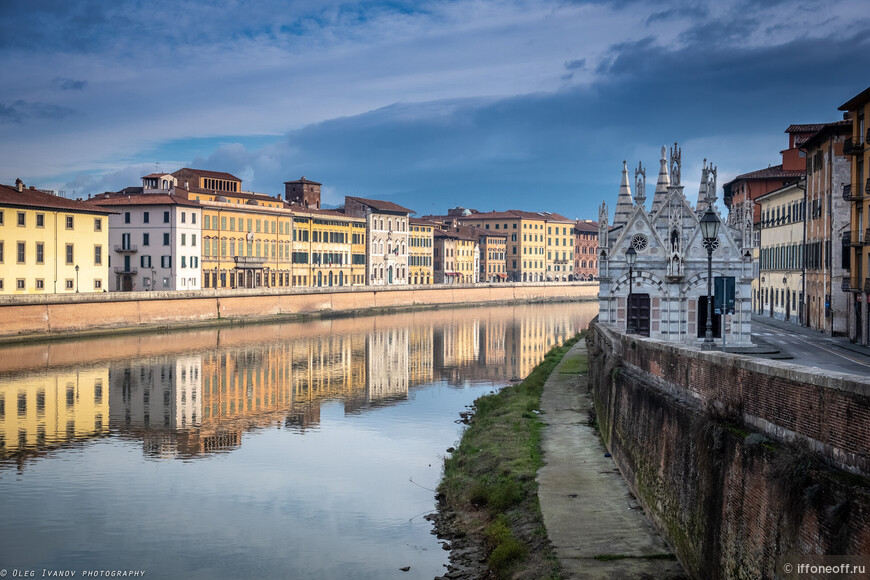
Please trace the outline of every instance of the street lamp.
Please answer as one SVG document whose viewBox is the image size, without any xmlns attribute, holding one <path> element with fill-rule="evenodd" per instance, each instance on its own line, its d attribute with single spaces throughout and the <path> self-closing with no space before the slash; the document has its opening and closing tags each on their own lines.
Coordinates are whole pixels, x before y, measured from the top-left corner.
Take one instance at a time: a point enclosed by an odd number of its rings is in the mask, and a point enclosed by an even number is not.
<svg viewBox="0 0 870 580">
<path fill-rule="evenodd" d="M 712 293 L 712 252 L 718 245 L 718 233 L 720 225 L 720 221 L 715 211 L 713 210 L 712 205 L 708 205 L 707 209 L 700 220 L 700 224 L 703 240 L 703 244 L 708 254 L 707 304 L 707 315 L 705 339 L 702 345 L 702 350 L 712 350 L 714 346 L 712 334 L 712 312 L 713 308 Z"/>
<path fill-rule="evenodd" d="M 634 320 L 631 314 L 632 293 L 633 279 L 633 267 L 636 262 L 637 256 L 637 252 L 633 247 L 629 247 L 625 253 L 627 263 L 629 267 L 629 287 L 627 307 L 626 311 L 627 315 L 627 333 L 632 335 L 635 331 L 634 324 Z"/>
<path fill-rule="evenodd" d="M 75 265 L 76 279 L 76 293 L 79 293 L 79 265 Z"/>
</svg>

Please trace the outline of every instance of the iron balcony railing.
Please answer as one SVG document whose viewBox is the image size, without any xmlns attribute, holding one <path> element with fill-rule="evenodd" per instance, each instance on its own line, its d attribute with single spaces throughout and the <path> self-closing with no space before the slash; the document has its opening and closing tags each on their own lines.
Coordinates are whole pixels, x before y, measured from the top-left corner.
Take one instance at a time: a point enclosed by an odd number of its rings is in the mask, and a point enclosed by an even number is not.
<svg viewBox="0 0 870 580">
<path fill-rule="evenodd" d="M 118 267 L 114 267 L 114 272 L 117 274 L 130 274 L 135 275 L 138 273 L 138 269 L 134 267 L 128 267 L 130 268 L 122 266 Z"/>
<path fill-rule="evenodd" d="M 114 248 L 115 252 L 120 253 L 135 253 L 138 251 L 138 247 L 135 245 L 115 245 Z"/>
</svg>

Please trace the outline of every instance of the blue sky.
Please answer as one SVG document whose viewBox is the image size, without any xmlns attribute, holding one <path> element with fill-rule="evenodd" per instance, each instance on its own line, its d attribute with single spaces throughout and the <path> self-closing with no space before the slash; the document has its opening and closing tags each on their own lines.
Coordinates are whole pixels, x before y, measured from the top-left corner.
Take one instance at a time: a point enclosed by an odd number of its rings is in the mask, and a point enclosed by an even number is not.
<svg viewBox="0 0 870 580">
<path fill-rule="evenodd" d="M 345 195 L 389 199 L 427 215 L 459 205 L 484 211 L 509 208 L 554 211 L 572 218 L 596 218 L 600 201 L 615 202 L 623 159 L 648 166 L 648 192 L 654 184 L 661 146 L 678 140 L 683 150 L 683 183 L 694 193 L 704 157 L 719 167 L 719 186 L 734 175 L 778 163 L 788 124 L 832 121 L 842 118 L 836 107 L 870 85 L 870 14 L 865 0 L 801 1 L 636 1 L 506 0 L 403 2 L 278 1 L 4 0 L 0 5 L 0 58 L 4 72 L 0 98 L 0 183 L 12 184 L 19 176 L 29 185 L 60 190 L 77 197 L 140 184 L 139 177 L 155 170 L 172 171 L 184 166 L 230 172 L 244 180 L 244 189 L 273 194 L 283 192 L 283 182 L 303 176 L 324 183 L 324 203 L 340 203 Z"/>
</svg>

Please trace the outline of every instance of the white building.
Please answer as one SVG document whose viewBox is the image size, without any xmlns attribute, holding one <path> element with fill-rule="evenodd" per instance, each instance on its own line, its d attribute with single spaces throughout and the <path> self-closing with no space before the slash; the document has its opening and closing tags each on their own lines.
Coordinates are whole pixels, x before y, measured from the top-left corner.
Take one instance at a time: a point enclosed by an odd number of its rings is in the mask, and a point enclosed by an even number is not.
<svg viewBox="0 0 870 580">
<path fill-rule="evenodd" d="M 90 199 L 87 203 L 117 212 L 109 217 L 110 278 L 109 291 L 140 291 L 197 290 L 201 289 L 201 236 L 202 210 L 198 203 L 187 199 L 187 191 L 176 187 L 176 179 L 170 174 L 151 174 L 143 178 L 143 188 L 127 188 L 118 192 L 100 194 Z"/>
<path fill-rule="evenodd" d="M 409 217 L 412 210 L 387 201 L 375 200 L 346 196 L 344 210 L 347 215 L 366 218 L 366 255 L 368 259 L 366 285 L 408 285 L 409 228 Z"/>
<path fill-rule="evenodd" d="M 700 220 L 708 206 L 716 207 L 716 168 L 707 165 L 705 160 L 697 202 L 694 207 L 687 199 L 680 184 L 681 152 L 675 145 L 671 152 L 669 173 L 666 149 L 662 148 L 659 176 L 651 208 L 645 206 L 645 171 L 640 165 L 635 173 L 636 195 L 632 196 L 625 162 L 612 228 L 608 227 L 607 205 L 601 204 L 599 233 L 600 321 L 622 331 L 631 330 L 639 334 L 666 341 L 697 345 L 703 344 L 706 329 L 708 282 L 708 254 L 700 228 Z M 728 345 L 747 346 L 751 344 L 751 253 L 735 241 L 741 233 L 726 226 L 721 218 L 718 236 L 712 244 L 712 277 L 733 278 L 735 291 L 734 314 L 725 316 L 725 337 Z M 717 342 L 723 337 L 723 317 L 715 313 L 712 317 L 713 335 Z M 627 253 L 631 247 L 637 259 L 633 267 L 629 267 Z"/>
</svg>

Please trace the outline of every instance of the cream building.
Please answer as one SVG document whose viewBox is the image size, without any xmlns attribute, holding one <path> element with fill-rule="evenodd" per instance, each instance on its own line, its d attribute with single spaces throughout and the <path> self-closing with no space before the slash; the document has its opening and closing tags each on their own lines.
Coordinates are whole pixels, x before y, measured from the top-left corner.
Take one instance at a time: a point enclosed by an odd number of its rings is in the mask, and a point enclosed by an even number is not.
<svg viewBox="0 0 870 580">
<path fill-rule="evenodd" d="M 805 180 L 798 183 L 787 185 L 757 198 L 761 211 L 759 285 L 759 294 L 756 298 L 757 309 L 756 313 L 773 318 L 796 323 L 800 323 L 800 305 L 804 303 L 803 284 L 804 223 L 803 219 Z"/>
<path fill-rule="evenodd" d="M 0 184 L 0 294 L 25 294 L 99 292 L 107 289 L 109 258 L 109 211 L 91 206 L 84 202 L 68 199 L 32 188 L 26 188 L 19 179 L 13 187 Z"/>
</svg>

